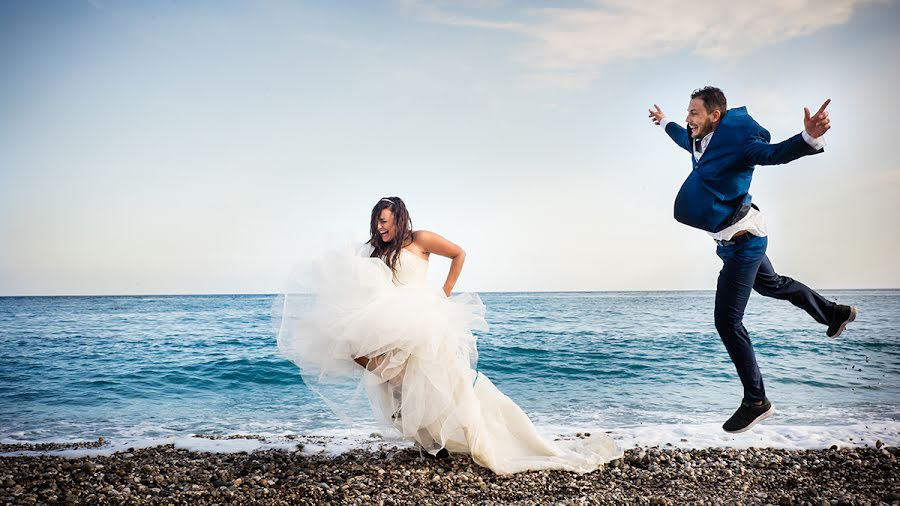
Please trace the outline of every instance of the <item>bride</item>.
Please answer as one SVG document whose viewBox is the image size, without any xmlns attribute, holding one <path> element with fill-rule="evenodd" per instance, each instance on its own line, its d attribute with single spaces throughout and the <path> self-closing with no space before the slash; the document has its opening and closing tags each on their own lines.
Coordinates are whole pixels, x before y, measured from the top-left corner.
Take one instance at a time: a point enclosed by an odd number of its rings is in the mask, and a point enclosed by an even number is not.
<svg viewBox="0 0 900 506">
<path fill-rule="evenodd" d="M 307 385 L 316 392 L 340 415 L 349 399 L 341 397 L 340 388 L 328 393 L 327 386 L 350 378 L 364 388 L 376 417 L 397 429 L 406 438 L 416 442 L 433 455 L 452 453 L 470 454 L 473 460 L 499 474 L 545 469 L 560 469 L 581 473 L 590 472 L 623 454 L 611 439 L 598 433 L 589 438 L 550 442 L 539 435 L 526 414 L 475 367 L 478 357 L 472 330 L 486 330 L 483 305 L 476 294 L 451 295 L 466 258 L 462 248 L 435 233 L 423 230 L 414 231 L 406 206 L 399 197 L 382 198 L 372 209 L 369 241 L 355 254 L 332 253 L 323 257 L 311 274 L 312 286 L 304 287 L 315 295 L 311 303 L 309 296 L 290 292 L 283 295 L 278 340 L 279 351 L 298 366 Z M 430 254 L 451 258 L 450 269 L 442 289 L 425 282 Z"/>
</svg>

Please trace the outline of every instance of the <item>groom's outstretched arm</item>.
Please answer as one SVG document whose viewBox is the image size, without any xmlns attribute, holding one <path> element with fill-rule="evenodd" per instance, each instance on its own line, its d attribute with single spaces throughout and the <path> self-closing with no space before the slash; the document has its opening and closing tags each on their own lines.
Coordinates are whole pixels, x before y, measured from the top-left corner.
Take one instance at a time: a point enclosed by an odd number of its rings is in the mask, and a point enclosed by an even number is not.
<svg viewBox="0 0 900 506">
<path fill-rule="evenodd" d="M 823 148 L 816 148 L 800 133 L 788 139 L 776 144 L 771 144 L 765 139 L 760 136 L 754 136 L 747 145 L 744 152 L 746 160 L 749 165 L 775 165 L 788 163 L 801 157 L 823 152 Z"/>
<path fill-rule="evenodd" d="M 655 109 L 649 109 L 649 118 L 657 125 L 662 125 L 665 131 L 673 141 L 687 151 L 692 152 L 692 145 L 690 136 L 686 129 L 668 120 L 659 106 L 654 104 Z"/>
<path fill-rule="evenodd" d="M 748 144 L 745 150 L 745 157 L 750 165 L 773 165 L 787 163 L 803 156 L 820 153 L 824 150 L 823 136 L 830 128 L 830 122 L 826 108 L 830 102 L 830 98 L 823 103 L 815 115 L 811 116 L 808 108 L 804 108 L 804 131 L 782 142 L 775 144 L 769 144 L 768 134 L 754 136 Z"/>
</svg>

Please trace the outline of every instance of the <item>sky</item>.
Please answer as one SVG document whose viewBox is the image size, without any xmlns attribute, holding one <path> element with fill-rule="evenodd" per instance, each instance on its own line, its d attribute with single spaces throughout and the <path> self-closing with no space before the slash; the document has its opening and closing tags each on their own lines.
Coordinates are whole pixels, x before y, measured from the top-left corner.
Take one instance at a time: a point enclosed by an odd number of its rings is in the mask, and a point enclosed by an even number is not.
<svg viewBox="0 0 900 506">
<path fill-rule="evenodd" d="M 756 170 L 751 191 L 769 226 L 769 257 L 778 271 L 819 289 L 900 288 L 900 166 L 892 150 L 897 139 L 894 101 L 900 85 L 900 2 L 825 0 L 710 2 L 693 11 L 682 1 L 633 2 L 622 0 L 519 2 L 498 0 L 329 2 L 261 1 L 10 1 L 0 2 L 0 295 L 278 293 L 294 265 L 305 265 L 329 248 L 368 239 L 369 211 L 382 196 L 402 196 L 417 228 L 434 231 L 465 248 L 468 258 L 456 289 L 477 291 L 636 290 L 714 289 L 720 263 L 709 235 L 675 222 L 671 204 L 691 166 L 689 157 L 646 117 L 654 102 L 682 125 L 691 90 L 710 84 L 724 89 L 731 107 L 742 106 L 779 141 L 801 132 L 804 106 L 814 110 L 829 97 L 832 123 L 825 153 Z M 434 258 L 429 276 L 441 281 L 450 262 Z"/>
</svg>

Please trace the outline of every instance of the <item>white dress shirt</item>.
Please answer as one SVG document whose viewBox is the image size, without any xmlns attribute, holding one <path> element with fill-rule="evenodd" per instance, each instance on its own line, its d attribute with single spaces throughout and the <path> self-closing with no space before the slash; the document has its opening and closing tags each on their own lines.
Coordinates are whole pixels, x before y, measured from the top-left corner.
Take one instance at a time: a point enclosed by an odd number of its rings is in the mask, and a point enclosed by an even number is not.
<svg viewBox="0 0 900 506">
<path fill-rule="evenodd" d="M 721 241 L 730 241 L 738 232 L 746 231 L 756 236 L 761 237 L 767 236 L 767 227 L 763 216 L 759 210 L 751 208 L 747 214 L 742 219 L 730 226 L 718 232 L 708 232 L 713 239 Z M 691 137 L 694 157 L 699 161 L 706 149 L 714 133 L 714 130 L 700 140 L 699 152 L 697 149 L 697 144 Z M 825 147 L 824 136 L 816 138 L 811 137 L 804 129 L 801 133 L 803 139 L 814 149 L 819 150 Z M 665 130 L 665 126 L 671 121 L 664 117 L 660 122 L 660 126 Z"/>
</svg>

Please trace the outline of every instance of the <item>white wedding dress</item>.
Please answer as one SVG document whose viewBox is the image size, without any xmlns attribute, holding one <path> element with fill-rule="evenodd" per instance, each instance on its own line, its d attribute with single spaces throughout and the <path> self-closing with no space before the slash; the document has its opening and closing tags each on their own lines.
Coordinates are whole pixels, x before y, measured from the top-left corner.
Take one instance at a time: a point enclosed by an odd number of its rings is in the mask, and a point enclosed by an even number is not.
<svg viewBox="0 0 900 506">
<path fill-rule="evenodd" d="M 482 373 L 476 371 L 477 353 L 472 330 L 485 330 L 484 307 L 476 294 L 460 294 L 447 299 L 440 288 L 426 282 L 427 261 L 403 249 L 395 276 L 381 259 L 367 257 L 371 250 L 368 246 L 352 254 L 332 253 L 325 256 L 313 270 L 300 277 L 305 293 L 287 293 L 275 304 L 279 351 L 299 367 L 304 380 L 340 416 L 362 388 L 376 416 L 433 454 L 443 447 L 452 453 L 469 453 L 475 462 L 501 475 L 529 470 L 557 469 L 586 473 L 623 454 L 609 437 L 595 432 L 591 437 L 552 442 L 540 436 L 526 414 Z M 370 360 L 366 369 L 352 359 L 365 356 Z M 356 382 L 358 389 L 347 388 L 347 381 Z"/>
</svg>

